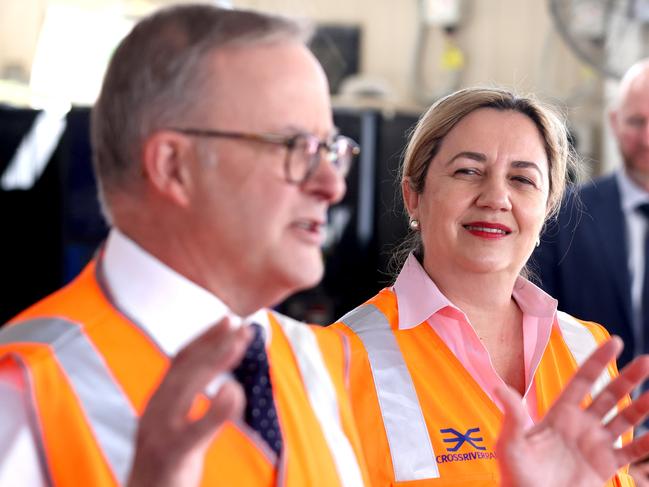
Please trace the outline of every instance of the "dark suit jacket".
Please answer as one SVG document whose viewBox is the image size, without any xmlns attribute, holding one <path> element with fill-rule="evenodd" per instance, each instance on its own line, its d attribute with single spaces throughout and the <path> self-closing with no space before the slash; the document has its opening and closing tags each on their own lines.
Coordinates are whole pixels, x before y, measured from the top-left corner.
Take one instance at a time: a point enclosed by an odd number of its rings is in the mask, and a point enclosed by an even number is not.
<svg viewBox="0 0 649 487">
<path fill-rule="evenodd" d="M 559 308 L 580 319 L 597 322 L 605 326 L 610 333 L 619 335 L 625 343 L 625 348 L 618 362 L 622 366 L 632 358 L 635 346 L 632 328 L 631 287 L 627 261 L 625 220 L 621 207 L 618 185 L 615 176 L 608 176 L 596 180 L 568 194 L 559 214 L 558 220 L 547 224 L 541 238 L 541 245 L 534 253 L 529 267 L 540 279 L 540 286 L 559 301 Z"/>
</svg>

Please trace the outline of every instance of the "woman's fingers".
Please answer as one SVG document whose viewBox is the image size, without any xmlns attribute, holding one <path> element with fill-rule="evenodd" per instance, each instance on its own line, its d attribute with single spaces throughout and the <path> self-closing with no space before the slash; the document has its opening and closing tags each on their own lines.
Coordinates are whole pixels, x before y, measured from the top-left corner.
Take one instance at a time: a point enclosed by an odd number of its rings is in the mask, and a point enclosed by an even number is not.
<svg viewBox="0 0 649 487">
<path fill-rule="evenodd" d="M 617 438 L 622 434 L 638 424 L 649 414 L 649 392 L 646 392 L 635 400 L 627 407 L 618 413 L 606 426 L 607 430 L 613 438 Z"/>
<path fill-rule="evenodd" d="M 634 463 L 644 459 L 649 455 L 649 434 L 645 434 L 640 437 L 635 439 L 628 444 L 616 450 L 616 455 L 618 463 L 620 466 Z"/>
<path fill-rule="evenodd" d="M 635 359 L 621 371 L 619 375 L 608 384 L 594 399 L 592 403 L 587 410 L 598 418 L 604 418 L 606 414 L 614 408 L 620 400 L 633 391 L 638 386 L 644 382 L 649 375 L 649 356 L 643 355 Z"/>
<path fill-rule="evenodd" d="M 601 344 L 588 358 L 580 367 L 561 394 L 551 409 L 548 414 L 549 415 L 565 406 L 578 405 L 592 391 L 592 387 L 610 362 L 616 358 L 622 350 L 623 346 L 621 339 L 614 336 L 609 340 Z"/>
</svg>

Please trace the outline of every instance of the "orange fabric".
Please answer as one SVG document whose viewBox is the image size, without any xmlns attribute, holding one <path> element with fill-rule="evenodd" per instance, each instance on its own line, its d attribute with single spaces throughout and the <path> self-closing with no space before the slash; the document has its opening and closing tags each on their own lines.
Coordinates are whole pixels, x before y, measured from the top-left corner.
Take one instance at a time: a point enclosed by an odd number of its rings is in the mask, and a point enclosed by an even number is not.
<svg viewBox="0 0 649 487">
<path fill-rule="evenodd" d="M 502 413 L 475 381 L 430 326 L 419 326 L 406 330 L 398 330 L 398 314 L 396 297 L 391 290 L 385 289 L 366 303 L 375 305 L 387 318 L 412 379 L 436 457 L 440 478 L 395 482 L 389 444 L 382 417 L 368 356 L 361 339 L 342 322 L 331 326 L 348 337 L 351 347 L 350 386 L 355 417 L 370 474 L 372 485 L 443 486 L 496 486 L 499 476 L 494 450 L 502 419 Z M 535 376 L 540 415 L 544 414 L 576 369 L 576 364 L 555 323 L 550 341 Z M 441 431 L 448 428 L 464 433 L 476 427 L 480 430 L 472 436 L 482 439 L 476 444 L 485 450 L 480 450 L 466 442 L 455 452 L 449 452 L 448 434 Z M 585 324 L 600 343 L 608 336 L 599 325 Z M 630 485 L 628 476 L 622 473 L 608 485 Z M 617 374 L 613 366 L 610 371 Z"/>
<path fill-rule="evenodd" d="M 10 323 L 16 323 L 39 317 L 51 316 L 64 318 L 79 324 L 83 324 L 84 331 L 101 353 L 112 373 L 131 401 L 138 414 L 142 413 L 152 391 L 142 387 L 143 383 L 157 382 L 168 368 L 168 359 L 139 327 L 133 326 L 130 321 L 115 309 L 108 300 L 94 277 L 96 270 L 94 261 L 88 265 L 74 282 L 51 295 L 15 317 Z"/>
<path fill-rule="evenodd" d="M 145 334 L 114 309 L 99 287 L 95 277 L 95 264 L 91 263 L 74 282 L 17 316 L 9 326 L 20 326 L 21 322 L 34 318 L 57 317 L 80 324 L 86 336 L 101 355 L 113 376 L 138 414 L 142 413 L 150 396 L 169 365 L 169 360 Z M 79 485 L 112 486 L 116 483 L 70 385 L 56 361 L 49 346 L 29 344 L 13 344 L 0 347 L 0 358 L 10 354 L 24 363 L 32 389 L 35 408 L 42 427 L 42 439 L 50 472 L 56 486 L 75 486 Z M 286 453 L 285 465 L 280 470 L 286 486 L 322 485 L 333 486 L 340 485 L 333 461 L 319 424 L 308 402 L 303 381 L 294 359 L 291 348 L 280 326 L 272 320 L 272 341 L 269 348 L 271 376 Z M 202 485 L 230 485 L 245 486 L 276 485 L 277 471 L 258 447 L 247 435 L 247 427 L 229 423 L 222 428 L 207 454 Z M 340 337 L 318 339 L 329 370 L 341 374 L 333 380 L 341 394 L 342 372 L 343 351 Z M 346 395 L 340 395 L 342 422 L 353 430 L 353 419 Z M 357 453 L 360 449 L 357 435 L 351 438 Z M 199 398 L 197 408 L 204 407 L 205 398 Z"/>
<path fill-rule="evenodd" d="M 42 439 L 42 446 L 50 477 L 55 485 L 83 485 L 109 486 L 116 486 L 117 482 L 96 443 L 92 432 L 84 420 L 77 398 L 72 391 L 65 376 L 55 360 L 49 360 L 48 345 L 37 345 L 19 344 L 14 347 L 0 345 L 0 357 L 10 355 L 23 367 L 29 371 L 28 381 L 32 384 L 32 399 L 38 415 L 36 419 L 38 423 L 37 427 Z M 64 439 L 65 447 L 59 446 Z"/>
<path fill-rule="evenodd" d="M 288 485 L 300 485 L 300 479 L 309 478 L 308 472 L 318 472 L 318 465 L 322 470 L 319 481 L 324 485 L 340 485 L 332 455 L 326 445 L 322 431 L 318 426 L 318 421 L 313 411 L 310 407 L 305 389 L 299 386 L 303 382 L 291 348 L 286 338 L 280 331 L 280 327 L 275 321 L 271 320 L 272 333 L 275 346 L 270 352 L 269 357 L 271 365 L 271 377 L 281 428 L 284 434 L 289 438 L 295 438 L 295 441 L 287 445 L 286 458 L 295 458 L 302 457 L 300 462 L 288 462 L 284 473 Z M 311 443 L 313 448 L 308 456 L 299 451 L 296 451 L 294 445 L 304 445 Z M 318 438 L 307 438 L 313 434 Z M 296 393 L 287 393 L 292 389 Z"/>
</svg>

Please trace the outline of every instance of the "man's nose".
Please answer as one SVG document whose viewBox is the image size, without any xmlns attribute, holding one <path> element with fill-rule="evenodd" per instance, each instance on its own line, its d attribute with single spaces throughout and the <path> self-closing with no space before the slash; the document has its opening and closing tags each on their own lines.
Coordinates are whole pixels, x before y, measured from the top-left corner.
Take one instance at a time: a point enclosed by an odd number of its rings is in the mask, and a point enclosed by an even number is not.
<svg viewBox="0 0 649 487">
<path fill-rule="evenodd" d="M 643 125 L 642 134 L 642 139 L 643 143 L 645 146 L 649 146 L 649 122 L 647 122 Z"/>
<path fill-rule="evenodd" d="M 346 184 L 345 179 L 330 156 L 326 151 L 321 151 L 319 162 L 312 176 L 303 183 L 304 190 L 317 195 L 321 198 L 325 200 L 330 204 L 334 204 L 342 200 L 346 191 Z"/>
</svg>

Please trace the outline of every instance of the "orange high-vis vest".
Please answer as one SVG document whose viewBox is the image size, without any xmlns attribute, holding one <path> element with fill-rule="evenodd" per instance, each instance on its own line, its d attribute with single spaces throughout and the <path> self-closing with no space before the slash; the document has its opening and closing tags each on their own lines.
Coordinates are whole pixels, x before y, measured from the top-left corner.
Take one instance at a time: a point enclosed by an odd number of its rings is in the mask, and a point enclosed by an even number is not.
<svg viewBox="0 0 649 487">
<path fill-rule="evenodd" d="M 502 413 L 430 326 L 425 322 L 411 329 L 399 330 L 397 299 L 392 289 L 384 289 L 376 296 L 343 317 L 333 327 L 349 336 L 351 349 L 350 384 L 353 408 L 373 486 L 401 485 L 410 487 L 421 486 L 498 486 L 499 474 L 494 449 L 502 421 Z M 577 368 L 608 334 L 597 324 L 581 322 L 559 312 L 551 333 L 551 337 L 534 377 L 539 416 L 543 416 Z M 633 482 L 624 469 L 607 485 L 616 486 L 633 486 Z M 618 372 L 612 364 L 597 385 L 599 390 Z M 630 433 L 623 440 L 630 441 Z"/>
<path fill-rule="evenodd" d="M 115 486 L 126 483 L 131 467 L 138 421 L 149 398 L 168 367 L 170 360 L 142 329 L 122 315 L 110 302 L 96 279 L 96 263 L 91 263 L 74 282 L 22 313 L 0 331 L 0 366 L 21 370 L 33 410 L 30 415 L 47 484 L 58 486 Z M 206 454 L 202 486 L 360 486 L 368 483 L 345 385 L 345 350 L 343 337 L 320 328 L 307 326 L 269 311 L 272 341 L 268 346 L 271 379 L 284 445 L 279 465 L 274 465 L 243 426 L 230 422 L 223 426 Z"/>
</svg>

